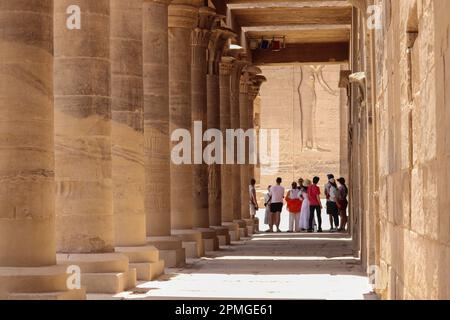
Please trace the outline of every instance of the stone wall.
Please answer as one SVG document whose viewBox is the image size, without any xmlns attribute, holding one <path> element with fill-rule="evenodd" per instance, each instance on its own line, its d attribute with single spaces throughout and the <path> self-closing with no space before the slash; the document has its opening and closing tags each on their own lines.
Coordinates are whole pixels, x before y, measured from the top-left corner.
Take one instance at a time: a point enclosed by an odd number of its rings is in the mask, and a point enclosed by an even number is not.
<svg viewBox="0 0 450 320">
<path fill-rule="evenodd" d="M 321 176 L 323 184 L 327 173 L 332 173 L 347 177 L 347 141 L 346 137 L 347 119 L 347 98 L 345 90 L 338 89 L 339 75 L 340 68 L 346 68 L 337 64 L 323 65 L 305 65 L 283 64 L 262 66 L 261 68 L 267 80 L 261 88 L 260 96 L 259 119 L 261 129 L 279 129 L 280 134 L 279 171 L 268 170 L 267 166 L 261 164 L 260 179 L 260 184 L 262 188 L 274 183 L 276 177 L 281 176 L 286 186 L 301 177 L 312 179 L 316 175 Z"/>
<path fill-rule="evenodd" d="M 450 136 L 448 128 L 450 121 L 450 22 L 447 16 L 450 11 L 450 0 L 416 0 L 386 1 L 374 1 L 383 7 L 383 30 L 367 31 L 364 24 L 360 23 L 358 38 L 354 42 L 367 43 L 373 40 L 372 49 L 359 50 L 354 47 L 356 71 L 365 70 L 367 78 L 367 106 L 363 107 L 360 115 L 352 114 L 352 128 L 359 135 L 352 148 L 352 176 L 357 176 L 366 188 L 360 187 L 359 194 L 352 193 L 353 214 L 362 218 L 355 224 L 361 228 L 362 257 L 367 266 L 374 264 L 379 268 L 378 294 L 387 299 L 450 299 L 450 277 L 448 272 L 450 263 L 450 199 L 448 192 L 450 177 Z M 370 135 L 372 129 L 377 134 L 374 140 Z M 374 72 L 376 82 L 370 77 Z"/>
</svg>

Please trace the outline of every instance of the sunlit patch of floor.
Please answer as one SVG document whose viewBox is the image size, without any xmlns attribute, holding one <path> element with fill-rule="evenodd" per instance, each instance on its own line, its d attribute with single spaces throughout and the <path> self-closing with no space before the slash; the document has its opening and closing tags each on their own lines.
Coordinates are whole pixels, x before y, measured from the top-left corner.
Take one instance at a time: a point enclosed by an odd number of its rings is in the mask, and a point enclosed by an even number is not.
<svg viewBox="0 0 450 320">
<path fill-rule="evenodd" d="M 177 269 L 166 269 L 166 273 L 157 280 L 149 282 L 141 282 L 135 290 L 108 297 L 112 299 L 375 299 L 367 277 L 361 267 L 358 259 L 353 256 L 352 243 L 346 235 L 326 234 L 260 234 L 231 246 L 222 247 L 220 251 L 208 253 L 206 258 L 189 260 L 186 267 Z M 91 299 L 107 297 L 104 295 L 88 295 Z"/>
<path fill-rule="evenodd" d="M 155 281 L 139 283 L 138 288 L 114 296 L 108 295 L 88 295 L 88 299 L 375 299 L 367 277 L 353 251 L 353 240 L 347 235 L 326 232 L 321 234 L 315 233 L 275 233 L 271 234 L 263 233 L 253 235 L 252 239 L 236 242 L 229 246 L 221 247 L 220 251 L 208 253 L 206 257 L 199 259 L 190 259 L 186 267 L 179 269 L 166 269 L 165 274 Z M 287 230 L 288 214 L 283 211 L 281 229 Z M 328 216 L 323 212 L 322 218 L 324 231 L 329 228 Z M 261 210 L 257 213 L 260 220 L 260 230 L 264 230 L 263 217 L 264 212 Z"/>
</svg>

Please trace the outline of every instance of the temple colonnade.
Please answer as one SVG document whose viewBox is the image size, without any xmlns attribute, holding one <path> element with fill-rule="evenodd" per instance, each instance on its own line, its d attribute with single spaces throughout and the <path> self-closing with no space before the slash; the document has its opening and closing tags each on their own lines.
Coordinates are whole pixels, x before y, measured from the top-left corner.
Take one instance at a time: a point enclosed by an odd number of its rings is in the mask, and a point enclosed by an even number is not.
<svg viewBox="0 0 450 320">
<path fill-rule="evenodd" d="M 152 280 L 164 272 L 164 268 L 184 265 L 187 258 L 196 258 L 255 232 L 257 223 L 249 216 L 248 185 L 254 174 L 254 166 L 250 164 L 207 164 L 195 153 L 191 155 L 192 163 L 177 164 L 171 161 L 172 150 L 180 141 L 171 141 L 172 132 L 180 128 L 197 135 L 195 122 L 202 122 L 201 135 L 208 129 L 216 129 L 226 137 L 226 129 L 246 129 L 254 127 L 253 103 L 264 78 L 248 59 L 244 49 L 230 49 L 229 45 L 237 36 L 225 26 L 224 18 L 198 0 L 99 0 L 94 2 L 85 0 L 44 0 L 39 2 L 5 1 L 0 10 L 0 21 L 5 30 L 0 36 L 0 116 L 2 135 L 0 142 L 1 201 L 0 220 L 0 299 L 26 298 L 83 299 L 87 293 L 117 293 L 134 287 L 138 280 Z M 81 274 L 81 287 L 77 285 L 77 274 Z M 228 151 L 223 140 L 224 161 Z M 81 25 L 69 24 L 81 18 Z M 193 151 L 206 145 L 196 146 L 193 139 Z"/>
</svg>

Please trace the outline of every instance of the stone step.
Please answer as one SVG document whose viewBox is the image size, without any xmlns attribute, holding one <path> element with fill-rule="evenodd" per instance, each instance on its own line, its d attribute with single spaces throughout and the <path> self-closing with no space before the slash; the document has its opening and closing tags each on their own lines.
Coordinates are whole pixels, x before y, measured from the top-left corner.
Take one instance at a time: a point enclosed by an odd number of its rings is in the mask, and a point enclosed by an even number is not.
<svg viewBox="0 0 450 320">
<path fill-rule="evenodd" d="M 164 261 L 165 265 L 165 267 L 170 268 L 179 267 L 183 267 L 186 263 L 186 254 L 185 249 L 181 247 L 182 248 L 167 250 L 160 250 L 160 256 L 163 261 Z"/>
<path fill-rule="evenodd" d="M 20 293 L 24 292 L 33 293 L 61 292 L 67 290 L 67 280 L 69 275 L 67 272 L 67 266 L 61 265 L 53 265 L 55 266 L 41 267 L 20 267 L 16 268 L 10 267 L 0 267 L 0 299 L 6 299 L 10 293 Z"/>
<path fill-rule="evenodd" d="M 130 267 L 136 269 L 137 279 L 141 281 L 150 281 L 156 279 L 161 275 L 164 274 L 164 267 L 165 265 L 163 260 L 159 260 L 161 261 L 153 262 L 148 262 L 130 263 Z"/>
<path fill-rule="evenodd" d="M 235 222 L 226 222 L 222 223 L 222 225 L 230 230 L 229 231 L 230 242 L 233 241 L 239 241 L 240 239 L 239 224 Z"/>
<path fill-rule="evenodd" d="M 198 243 L 194 241 L 184 241 L 183 240 L 182 245 L 185 251 L 186 258 L 197 258 L 201 257 L 199 254 Z"/>
<path fill-rule="evenodd" d="M 191 258 L 197 258 L 201 257 L 205 255 L 205 251 L 201 232 L 196 230 L 186 229 L 179 230 L 171 230 L 172 235 L 180 238 L 183 242 L 182 246 L 186 251 L 186 257 Z M 195 245 L 192 245 L 194 241 Z"/>
<path fill-rule="evenodd" d="M 19 293 L 10 293 L 8 296 L 8 300 L 86 300 L 86 294 L 85 289 L 76 289 L 65 291 L 49 292 L 41 293 L 43 292 L 35 293 L 31 292 Z"/>
<path fill-rule="evenodd" d="M 229 228 L 228 228 L 224 226 L 210 226 L 216 231 L 219 242 L 219 246 L 221 246 L 230 245 L 231 241 L 229 232 Z"/>
<path fill-rule="evenodd" d="M 116 273 L 123 272 L 128 270 L 128 266 L 129 260 L 127 256 L 120 253 L 90 253 L 88 254 L 57 254 L 57 258 L 58 264 L 71 265 L 75 265 L 80 267 L 82 273 Z"/>
<path fill-rule="evenodd" d="M 130 268 L 128 271 L 116 273 L 82 273 L 81 278 L 81 285 L 86 288 L 86 293 L 101 293 L 116 294 L 129 289 L 136 287 L 136 269 Z"/>
<path fill-rule="evenodd" d="M 122 254 L 126 255 L 129 259 L 129 263 L 148 262 L 156 262 L 160 261 L 159 252 L 157 248 L 153 246 L 149 245 L 143 246 L 121 247 L 115 247 L 115 251 Z"/>
</svg>

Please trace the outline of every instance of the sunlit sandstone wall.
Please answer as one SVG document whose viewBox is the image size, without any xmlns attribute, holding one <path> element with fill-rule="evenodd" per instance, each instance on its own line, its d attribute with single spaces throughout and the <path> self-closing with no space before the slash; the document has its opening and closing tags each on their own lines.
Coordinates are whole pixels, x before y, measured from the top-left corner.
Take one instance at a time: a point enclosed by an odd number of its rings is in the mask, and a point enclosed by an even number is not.
<svg viewBox="0 0 450 320">
<path fill-rule="evenodd" d="M 449 298 L 450 238 L 449 210 L 450 204 L 449 189 L 450 173 L 450 42 L 450 23 L 447 16 L 450 11 L 450 0 L 430 0 L 408 1 L 392 1 L 390 26 L 386 28 L 384 40 L 377 41 L 376 52 L 385 62 L 378 74 L 380 86 L 376 96 L 380 112 L 380 170 L 380 195 L 381 265 L 388 270 L 386 280 L 389 284 L 383 295 L 387 298 L 422 298 L 426 299 Z M 412 79 L 408 79 L 407 31 L 418 31 L 418 36 L 412 50 L 411 59 Z M 410 83 L 412 87 L 412 96 L 407 95 Z"/>
<path fill-rule="evenodd" d="M 450 0 L 404 0 L 399 1 L 374 1 L 383 7 L 384 13 L 383 29 L 375 32 L 374 56 L 369 58 L 375 66 L 376 79 L 372 96 L 375 103 L 378 142 L 377 151 L 377 173 L 374 177 L 378 189 L 374 190 L 379 197 L 379 210 L 369 210 L 363 218 L 368 227 L 363 227 L 363 251 L 367 251 L 368 261 L 372 260 L 369 256 L 374 255 L 376 265 L 380 267 L 381 275 L 378 292 L 385 299 L 450 299 L 450 211 L 449 183 L 450 176 L 450 21 L 447 16 L 450 11 Z M 373 201 L 370 194 L 359 198 L 367 202 Z M 369 159 L 362 157 L 358 160 L 363 164 Z M 375 221 L 370 221 L 370 216 L 378 217 Z M 365 184 L 372 183 L 370 178 Z M 362 206 L 369 207 L 367 203 Z"/>
<path fill-rule="evenodd" d="M 338 89 L 339 71 L 346 66 L 334 65 L 301 65 L 288 64 L 264 66 L 260 67 L 268 80 L 261 88 L 258 110 L 260 129 L 280 129 L 279 170 L 271 170 L 265 165 L 261 165 L 260 176 L 260 185 L 264 190 L 269 184 L 273 184 L 277 176 L 282 177 L 286 186 L 301 177 L 310 179 L 317 174 L 322 180 L 320 184 L 325 183 L 326 176 L 329 172 L 347 177 L 347 167 L 341 167 L 341 161 L 344 157 L 343 163 L 347 163 L 347 137 L 346 132 L 347 98 L 345 90 Z M 345 124 L 340 123 L 342 117 Z"/>
</svg>

